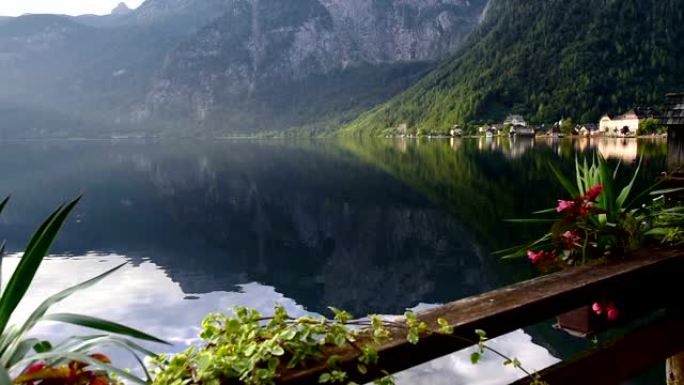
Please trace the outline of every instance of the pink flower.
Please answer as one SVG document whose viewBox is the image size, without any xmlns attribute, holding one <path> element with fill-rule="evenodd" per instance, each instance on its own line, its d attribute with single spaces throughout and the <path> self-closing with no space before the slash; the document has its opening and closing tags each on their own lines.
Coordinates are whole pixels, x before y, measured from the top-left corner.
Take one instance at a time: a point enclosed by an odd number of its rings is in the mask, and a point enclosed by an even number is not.
<svg viewBox="0 0 684 385">
<path fill-rule="evenodd" d="M 534 264 L 536 264 L 546 259 L 550 259 L 554 258 L 556 254 L 555 250 L 549 251 L 542 250 L 538 252 L 534 252 L 533 250 L 528 250 L 527 254 L 530 261 Z"/>
<path fill-rule="evenodd" d="M 564 232 L 561 236 L 565 241 L 569 243 L 573 243 L 577 242 L 581 240 L 581 236 L 575 231 L 567 230 L 569 231 Z"/>
<path fill-rule="evenodd" d="M 544 250 L 537 252 L 532 251 L 534 250 L 528 250 L 527 253 L 528 257 L 533 264 L 535 264 L 541 260 L 544 256 L 546 252 Z"/>
<path fill-rule="evenodd" d="M 603 185 L 601 184 L 597 184 L 589 189 L 585 194 L 585 198 L 590 201 L 595 201 L 596 199 L 601 193 L 603 189 Z"/>
<path fill-rule="evenodd" d="M 566 211 L 571 212 L 575 205 L 575 201 L 570 201 L 558 200 L 558 205 L 556 209 L 557 212 L 560 213 Z"/>
<path fill-rule="evenodd" d="M 599 303 L 597 302 L 592 305 L 592 309 L 597 315 L 601 315 L 603 312 L 603 306 Z"/>
<path fill-rule="evenodd" d="M 607 311 L 606 312 L 607 318 L 609 321 L 613 321 L 617 319 L 618 318 L 620 314 L 618 310 L 613 303 L 609 303 L 606 307 Z"/>
</svg>

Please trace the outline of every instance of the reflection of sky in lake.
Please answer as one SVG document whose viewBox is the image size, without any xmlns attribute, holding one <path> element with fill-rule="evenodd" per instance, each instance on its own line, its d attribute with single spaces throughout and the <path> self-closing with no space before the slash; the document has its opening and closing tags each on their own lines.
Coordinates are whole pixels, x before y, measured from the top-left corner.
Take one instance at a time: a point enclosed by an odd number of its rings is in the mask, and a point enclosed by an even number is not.
<svg viewBox="0 0 684 385">
<path fill-rule="evenodd" d="M 213 292 L 201 294 L 184 293 L 179 284 L 171 280 L 160 267 L 149 261 L 144 261 L 136 266 L 129 265 L 86 291 L 75 294 L 53 308 L 53 312 L 68 312 L 92 315 L 123 323 L 172 342 L 173 348 L 158 345 L 151 347 L 158 351 L 179 351 L 198 341 L 196 337 L 202 317 L 211 312 L 225 311 L 235 305 L 247 305 L 268 314 L 275 304 L 283 304 L 292 315 L 301 315 L 308 312 L 294 301 L 277 292 L 274 288 L 254 282 L 240 285 L 238 290 L 230 292 Z M 504 384 L 520 376 L 520 372 L 502 365 L 501 360 L 489 354 L 476 367 L 469 362 L 470 349 L 422 365 L 398 375 L 399 383 L 412 384 Z M 121 255 L 101 255 L 92 253 L 81 257 L 55 257 L 44 261 L 27 296 L 18 309 L 14 320 L 19 321 L 49 295 L 87 279 L 128 260 Z M 547 350 L 532 343 L 531 337 L 519 330 L 491 341 L 491 345 L 505 353 L 519 358 L 527 367 L 539 369 L 558 361 Z M 88 334 L 88 331 L 55 323 L 43 323 L 34 331 L 36 335 L 54 340 L 73 334 Z M 18 261 L 18 254 L 4 258 L 2 274 L 3 282 L 7 282 Z M 118 354 L 113 355 L 120 366 L 135 366 L 134 361 Z"/>
</svg>

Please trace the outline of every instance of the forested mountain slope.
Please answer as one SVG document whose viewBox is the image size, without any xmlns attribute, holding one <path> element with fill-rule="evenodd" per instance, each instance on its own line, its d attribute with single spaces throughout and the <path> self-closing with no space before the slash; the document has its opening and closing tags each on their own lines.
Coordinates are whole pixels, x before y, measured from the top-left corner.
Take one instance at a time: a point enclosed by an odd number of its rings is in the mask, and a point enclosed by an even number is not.
<svg viewBox="0 0 684 385">
<path fill-rule="evenodd" d="M 637 105 L 657 105 L 663 102 L 665 92 L 684 89 L 684 0 L 525 0 L 492 0 L 486 18 L 457 55 L 406 92 L 366 113 L 346 128 L 346 132 L 375 133 L 389 131 L 405 122 L 413 129 L 445 130 L 453 124 L 477 121 L 501 121 L 507 113 L 520 113 L 533 122 L 552 122 L 564 117 L 571 117 L 581 122 L 596 122 L 602 113 L 617 113 Z"/>
</svg>

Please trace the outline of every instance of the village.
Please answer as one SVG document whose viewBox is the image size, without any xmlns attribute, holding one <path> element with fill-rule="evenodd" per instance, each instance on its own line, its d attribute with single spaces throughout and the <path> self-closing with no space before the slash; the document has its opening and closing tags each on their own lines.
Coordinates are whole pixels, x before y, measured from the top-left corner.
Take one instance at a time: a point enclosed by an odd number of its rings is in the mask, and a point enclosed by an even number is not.
<svg viewBox="0 0 684 385">
<path fill-rule="evenodd" d="M 528 123 L 522 115 L 514 114 L 509 115 L 502 123 L 490 124 L 484 124 L 478 127 L 475 134 L 479 136 L 492 137 L 504 135 L 517 136 L 535 136 L 558 137 L 572 136 L 593 137 L 633 137 L 646 135 L 653 136 L 667 136 L 667 131 L 661 123 L 660 113 L 656 109 L 649 107 L 636 107 L 620 115 L 604 114 L 598 123 L 587 123 L 577 124 L 570 118 L 563 118 L 552 124 L 533 125 Z M 466 135 L 466 130 L 459 125 L 453 125 L 448 134 L 453 137 Z"/>
<path fill-rule="evenodd" d="M 570 118 L 562 118 L 558 121 L 550 124 L 532 124 L 526 121 L 522 115 L 510 113 L 502 123 L 487 123 L 464 126 L 456 123 L 447 132 L 420 129 L 413 133 L 407 124 L 400 124 L 395 131 L 398 137 L 427 137 L 431 138 L 476 136 L 483 137 L 517 136 L 526 137 L 546 137 L 559 138 L 568 136 L 589 137 L 611 137 L 626 138 L 642 136 L 655 137 L 667 137 L 667 130 L 663 122 L 663 114 L 655 108 L 649 107 L 635 107 L 619 115 L 604 114 L 597 123 L 585 123 L 577 124 Z"/>
</svg>

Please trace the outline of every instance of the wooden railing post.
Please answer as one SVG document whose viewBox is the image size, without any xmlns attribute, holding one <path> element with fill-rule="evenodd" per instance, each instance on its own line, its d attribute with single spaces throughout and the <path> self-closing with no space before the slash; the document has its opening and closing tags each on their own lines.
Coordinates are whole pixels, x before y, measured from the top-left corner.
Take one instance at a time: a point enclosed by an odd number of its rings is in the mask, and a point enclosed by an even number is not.
<svg viewBox="0 0 684 385">
<path fill-rule="evenodd" d="M 684 385 L 684 351 L 682 351 L 677 354 L 670 357 L 666 360 L 666 379 L 667 385 Z M 674 300 L 669 300 L 676 305 L 671 305 L 666 308 L 667 313 L 684 320 L 684 308 L 676 301 L 680 300 L 676 294 Z"/>
<path fill-rule="evenodd" d="M 666 366 L 667 385 L 684 385 L 684 351 L 678 354 L 667 359 Z"/>
</svg>

